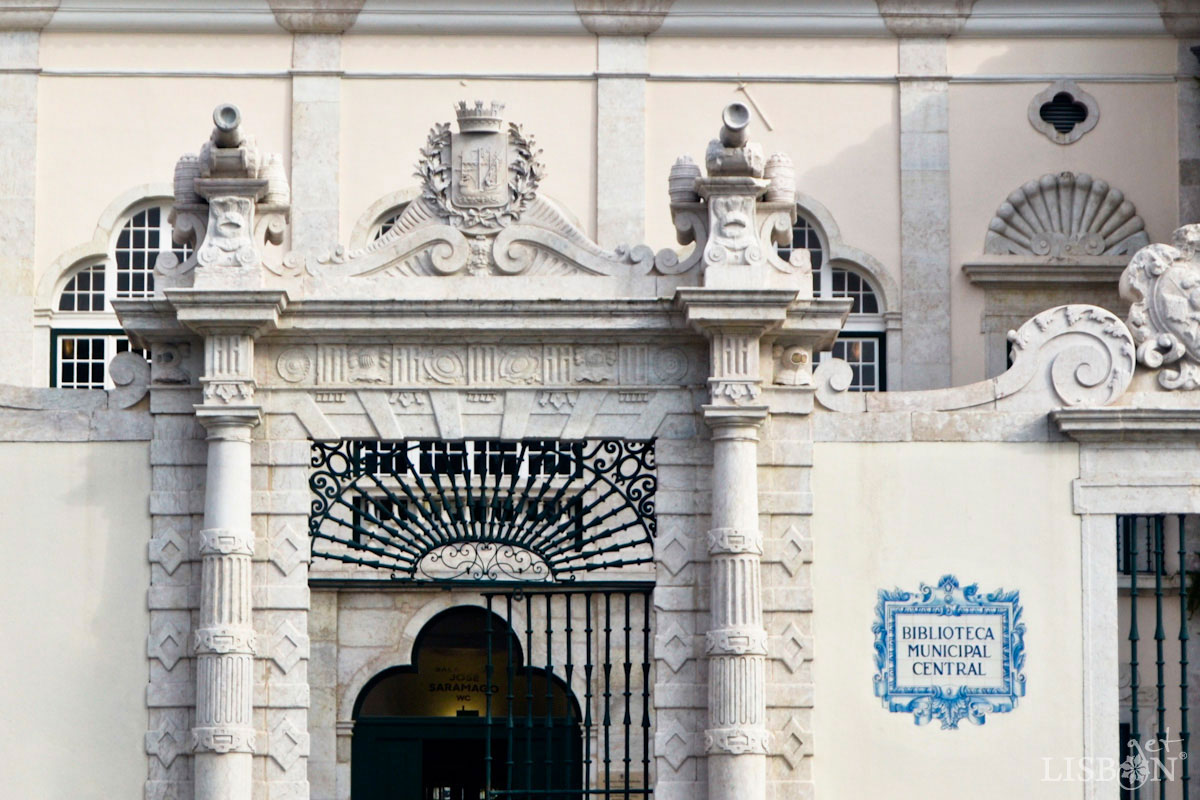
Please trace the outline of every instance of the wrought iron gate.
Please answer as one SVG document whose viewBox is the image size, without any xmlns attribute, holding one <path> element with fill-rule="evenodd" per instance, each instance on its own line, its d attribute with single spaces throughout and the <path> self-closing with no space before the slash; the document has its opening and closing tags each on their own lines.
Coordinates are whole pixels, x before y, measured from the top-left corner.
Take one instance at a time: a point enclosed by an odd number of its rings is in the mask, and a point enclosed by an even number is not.
<svg viewBox="0 0 1200 800">
<path fill-rule="evenodd" d="M 314 442 L 310 485 L 314 493 L 309 522 L 313 557 L 337 561 L 398 580 L 469 581 L 572 581 L 583 575 L 605 577 L 633 565 L 653 564 L 655 474 L 653 441 L 611 439 L 510 441 L 482 439 L 451 442 L 432 440 Z"/>
<path fill-rule="evenodd" d="M 1157 798 L 1164 800 L 1187 800 L 1191 795 L 1189 704 L 1189 620 L 1194 609 L 1189 602 L 1188 531 L 1186 515 L 1128 515 L 1117 517 L 1117 549 L 1120 586 L 1126 597 L 1128 658 L 1122 668 L 1129 677 L 1122 680 L 1123 715 L 1129 718 L 1121 723 L 1121 796 L 1126 800 Z M 1152 664 L 1151 680 L 1142 678 L 1142 667 Z"/>
<path fill-rule="evenodd" d="M 309 523 L 313 557 L 341 563 L 357 585 L 382 580 L 469 590 L 487 606 L 486 709 L 482 732 L 486 796 L 503 800 L 649 796 L 652 792 L 651 727 L 651 643 L 656 481 L 653 440 L 475 440 L 451 442 L 436 440 L 314 442 L 310 480 L 313 495 Z"/>
<path fill-rule="evenodd" d="M 651 759 L 651 584 L 629 583 L 528 590 L 515 588 L 485 594 L 487 607 L 513 630 L 505 652 L 495 653 L 489 645 L 487 664 L 487 686 L 504 688 L 487 695 L 486 775 L 491 797 L 526 798 L 648 797 L 652 792 Z M 560 680 L 567 689 L 565 703 L 555 705 L 554 681 L 545 680 L 545 698 L 534 698 L 534 672 Z M 534 761 L 539 750 L 543 760 Z M 526 697 L 517 696 L 523 687 Z"/>
</svg>

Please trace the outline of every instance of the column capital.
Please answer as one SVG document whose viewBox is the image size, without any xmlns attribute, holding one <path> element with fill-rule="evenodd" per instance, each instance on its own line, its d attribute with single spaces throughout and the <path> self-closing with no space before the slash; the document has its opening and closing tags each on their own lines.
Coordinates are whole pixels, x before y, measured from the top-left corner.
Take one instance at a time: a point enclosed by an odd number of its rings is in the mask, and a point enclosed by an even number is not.
<svg viewBox="0 0 1200 800">
<path fill-rule="evenodd" d="M 262 419 L 261 407 L 254 405 L 195 405 L 194 408 L 198 422 L 205 427 L 208 432 L 207 440 L 251 441 L 250 430 L 261 423 Z"/>
<path fill-rule="evenodd" d="M 703 405 L 702 411 L 705 422 L 713 430 L 712 440 L 733 440 L 738 439 L 758 442 L 757 432 L 767 418 L 769 411 L 767 406 L 747 406 Z"/>
</svg>

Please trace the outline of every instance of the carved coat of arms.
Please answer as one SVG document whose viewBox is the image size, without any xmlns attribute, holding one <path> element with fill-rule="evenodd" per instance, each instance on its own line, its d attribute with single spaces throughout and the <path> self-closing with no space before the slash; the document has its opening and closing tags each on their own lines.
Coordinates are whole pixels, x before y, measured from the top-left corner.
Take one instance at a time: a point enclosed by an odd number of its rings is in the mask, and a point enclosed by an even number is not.
<svg viewBox="0 0 1200 800">
<path fill-rule="evenodd" d="M 524 135 L 519 125 L 509 124 L 507 132 L 502 131 L 502 104 L 493 103 L 489 107 L 478 101 L 472 106 L 460 102 L 456 108 L 460 132 L 451 134 L 449 124 L 437 124 L 431 131 L 416 174 L 424 183 L 424 197 L 450 225 L 470 233 L 482 234 L 493 233 L 515 221 L 534 198 L 543 167 L 537 160 L 532 138 Z"/>
</svg>

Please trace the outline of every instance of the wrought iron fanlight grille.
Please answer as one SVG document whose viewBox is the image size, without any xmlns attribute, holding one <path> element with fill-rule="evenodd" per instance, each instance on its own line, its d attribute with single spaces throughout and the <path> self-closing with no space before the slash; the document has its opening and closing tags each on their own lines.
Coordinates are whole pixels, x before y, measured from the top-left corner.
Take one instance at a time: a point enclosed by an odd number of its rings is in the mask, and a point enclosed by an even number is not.
<svg viewBox="0 0 1200 800">
<path fill-rule="evenodd" d="M 313 494 L 309 523 L 313 557 L 385 572 L 395 580 L 572 581 L 583 575 L 612 578 L 613 572 L 632 565 L 653 564 L 656 478 L 653 440 L 596 439 L 582 440 L 511 440 L 477 439 L 453 442 L 434 440 L 313 442 L 310 484 Z"/>
</svg>

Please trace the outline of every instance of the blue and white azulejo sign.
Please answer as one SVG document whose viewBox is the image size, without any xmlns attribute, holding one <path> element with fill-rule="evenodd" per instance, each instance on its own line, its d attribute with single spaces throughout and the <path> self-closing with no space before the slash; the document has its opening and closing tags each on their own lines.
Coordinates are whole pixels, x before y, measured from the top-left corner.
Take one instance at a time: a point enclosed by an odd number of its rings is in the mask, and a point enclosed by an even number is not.
<svg viewBox="0 0 1200 800">
<path fill-rule="evenodd" d="M 982 726 L 988 713 L 1010 712 L 1025 693 L 1023 624 L 1018 592 L 1001 590 L 981 596 L 976 585 L 961 587 L 956 577 L 947 574 L 933 587 L 922 583 L 918 592 L 880 590 L 873 627 L 876 668 L 874 691 L 889 711 L 912 713 L 918 726 L 937 718 L 943 729 L 956 729 L 963 718 Z"/>
</svg>

